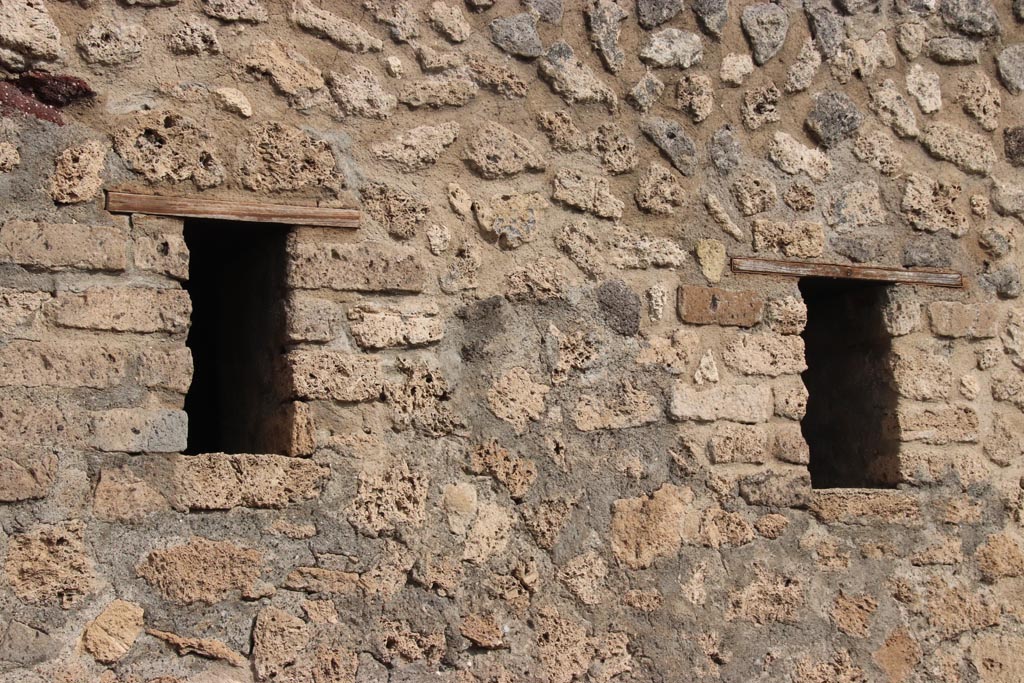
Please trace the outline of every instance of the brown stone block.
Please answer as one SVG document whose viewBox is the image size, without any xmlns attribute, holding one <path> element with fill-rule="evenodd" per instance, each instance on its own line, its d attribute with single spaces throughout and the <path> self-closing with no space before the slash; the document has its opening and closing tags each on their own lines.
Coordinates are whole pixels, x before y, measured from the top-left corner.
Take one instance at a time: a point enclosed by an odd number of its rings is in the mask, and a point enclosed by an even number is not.
<svg viewBox="0 0 1024 683">
<path fill-rule="evenodd" d="M 120 384 L 125 379 L 128 354 L 125 349 L 103 344 L 76 342 L 38 342 L 14 341 L 0 347 L 0 386 L 14 386 L 37 387 L 46 386 L 66 388 L 83 387 L 102 389 Z"/>
<path fill-rule="evenodd" d="M 288 282 L 291 287 L 302 289 L 329 289 L 339 291 L 418 293 L 424 289 L 426 282 L 426 271 L 416 252 L 411 249 L 390 245 L 380 245 L 368 243 L 349 244 L 333 243 L 320 243 L 292 240 L 289 245 Z"/>
<path fill-rule="evenodd" d="M 179 456 L 173 457 L 175 500 L 177 506 L 190 510 L 224 510 L 236 507 L 267 508 L 282 508 L 294 503 L 319 496 L 322 484 L 330 477 L 330 470 L 308 459 L 275 455 L 215 454 Z"/>
<path fill-rule="evenodd" d="M 704 390 L 699 390 L 683 382 L 678 382 L 673 391 L 669 414 L 676 420 L 693 420 L 703 422 L 726 420 L 751 424 L 767 422 L 773 411 L 772 388 L 766 385 L 740 385 L 715 387 Z"/>
<path fill-rule="evenodd" d="M 979 418 L 977 412 L 969 406 L 955 405 L 933 405 L 905 403 L 897 407 L 896 416 L 900 441 L 922 441 L 926 443 L 940 445 L 956 442 L 975 442 L 978 438 Z"/>
<path fill-rule="evenodd" d="M 80 293 L 64 292 L 58 295 L 55 304 L 55 320 L 58 325 L 71 328 L 123 332 L 151 333 L 155 332 L 180 333 L 187 330 L 190 322 L 191 302 L 188 292 L 179 289 L 123 288 L 92 288 Z"/>
<path fill-rule="evenodd" d="M 762 464 L 766 462 L 769 457 L 769 433 L 766 427 L 761 425 L 747 425 L 725 422 L 715 424 L 713 433 L 708 444 L 708 456 L 710 461 L 716 464 L 731 463 L 749 463 Z"/>
<path fill-rule="evenodd" d="M 134 214 L 131 219 L 132 229 L 133 258 L 135 269 L 156 273 L 180 280 L 187 280 L 189 272 L 189 251 L 183 236 L 183 223 L 181 219 Z"/>
<path fill-rule="evenodd" d="M 57 474 L 57 458 L 52 452 L 38 449 L 20 450 L 0 455 L 0 504 L 42 498 L 48 494 Z"/>
<path fill-rule="evenodd" d="M 739 482 L 739 493 L 749 505 L 759 505 L 773 507 L 805 507 L 810 499 L 811 491 L 810 475 L 805 467 L 778 467 L 764 470 L 756 474 L 744 477 Z"/>
<path fill-rule="evenodd" d="M 169 453 L 181 451 L 187 447 L 188 417 L 184 411 L 178 410 L 134 408 L 122 408 L 93 413 L 92 434 L 89 444 L 98 450 L 108 452 L 147 453 Z"/>
<path fill-rule="evenodd" d="M 326 399 L 347 402 L 369 401 L 378 398 L 383 390 L 384 379 L 379 358 L 342 352 L 313 349 L 299 349 L 288 354 L 287 363 L 291 376 L 292 393 L 295 398 L 306 399 Z"/>
<path fill-rule="evenodd" d="M 91 226 L 76 224 L 37 223 L 22 221 L 9 221 L 0 228 L 0 262 L 7 261 L 29 267 L 63 270 L 71 268 L 87 270 L 124 271 L 127 264 L 127 230 L 120 226 Z"/>
<path fill-rule="evenodd" d="M 677 309 L 680 319 L 686 323 L 704 325 L 711 324 L 746 327 L 754 326 L 761 320 L 764 301 L 759 295 L 748 291 L 730 291 L 717 288 L 683 285 L 677 289 Z"/>
<path fill-rule="evenodd" d="M 183 394 L 187 392 L 191 384 L 194 366 L 191 351 L 182 341 L 175 345 L 147 346 L 140 351 L 137 375 L 140 384 L 150 388 L 162 389 Z"/>
<path fill-rule="evenodd" d="M 976 303 L 966 304 L 939 300 L 928 305 L 928 314 L 933 333 L 941 337 L 980 339 L 996 337 L 1001 312 L 997 305 Z"/>
<path fill-rule="evenodd" d="M 816 490 L 811 499 L 810 510 L 818 520 L 827 524 L 851 524 L 860 525 L 891 524 L 915 526 L 921 525 L 921 515 L 920 504 L 916 495 L 894 490 L 836 489 Z"/>
</svg>

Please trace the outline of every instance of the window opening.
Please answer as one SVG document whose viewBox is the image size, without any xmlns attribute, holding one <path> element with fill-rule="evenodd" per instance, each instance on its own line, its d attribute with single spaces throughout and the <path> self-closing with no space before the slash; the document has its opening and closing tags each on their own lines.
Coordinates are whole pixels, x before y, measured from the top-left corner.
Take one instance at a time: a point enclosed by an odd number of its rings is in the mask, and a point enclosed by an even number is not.
<svg viewBox="0 0 1024 683">
<path fill-rule="evenodd" d="M 187 344 L 192 353 L 194 366 L 193 381 L 184 401 L 190 427 L 186 453 L 282 453 L 279 428 L 286 391 L 280 379 L 279 363 L 284 343 L 284 298 L 287 226 L 268 224 L 196 219 L 185 222 L 184 237 L 190 253 L 189 280 L 185 287 L 192 299 L 193 313 Z"/>
<path fill-rule="evenodd" d="M 810 451 L 809 467 L 813 488 L 855 487 L 882 488 L 894 486 L 898 476 L 898 439 L 890 425 L 896 408 L 896 398 L 890 371 L 891 338 L 884 325 L 883 314 L 888 285 L 855 280 L 800 278 L 799 288 L 807 307 L 807 324 L 803 334 L 807 368 L 802 377 L 808 392 L 807 411 L 800 425 Z"/>
</svg>

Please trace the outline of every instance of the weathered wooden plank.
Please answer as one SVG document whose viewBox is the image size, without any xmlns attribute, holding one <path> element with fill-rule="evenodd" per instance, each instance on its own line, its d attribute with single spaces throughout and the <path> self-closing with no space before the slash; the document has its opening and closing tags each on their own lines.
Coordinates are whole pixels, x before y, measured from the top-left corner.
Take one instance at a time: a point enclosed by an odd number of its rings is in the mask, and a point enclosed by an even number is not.
<svg viewBox="0 0 1024 683">
<path fill-rule="evenodd" d="M 175 197 L 108 191 L 106 197 L 106 210 L 113 213 L 136 213 L 178 217 L 219 219 L 243 222 L 262 222 L 342 228 L 359 228 L 361 211 L 352 209 L 289 205 L 247 201 L 233 201 L 197 198 L 193 196 Z"/>
<path fill-rule="evenodd" d="M 745 257 L 732 257 L 731 268 L 734 273 L 759 274 L 792 277 L 814 277 L 861 280 L 957 288 L 964 286 L 961 272 L 938 270 L 910 270 L 870 266 L 782 261 Z"/>
</svg>

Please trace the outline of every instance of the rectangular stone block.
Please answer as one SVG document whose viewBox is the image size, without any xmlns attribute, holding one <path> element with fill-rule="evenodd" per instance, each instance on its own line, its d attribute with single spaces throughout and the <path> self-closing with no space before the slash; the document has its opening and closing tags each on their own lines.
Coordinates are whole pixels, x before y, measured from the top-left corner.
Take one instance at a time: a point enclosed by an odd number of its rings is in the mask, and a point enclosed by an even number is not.
<svg viewBox="0 0 1024 683">
<path fill-rule="evenodd" d="M 886 524 L 917 526 L 921 525 L 921 514 L 920 505 L 915 494 L 896 490 L 833 489 L 816 490 L 811 498 L 810 511 L 822 522 L 828 524 L 865 525 Z"/>
<path fill-rule="evenodd" d="M 348 311 L 351 333 L 357 344 L 364 349 L 378 349 L 420 346 L 436 342 L 444 337 L 444 319 L 439 316 L 438 308 L 432 305 L 415 308 L 402 309 L 372 304 L 355 306 Z"/>
<path fill-rule="evenodd" d="M 288 353 L 287 364 L 290 373 L 293 397 L 301 399 L 322 399 L 349 402 L 371 401 L 380 397 L 384 380 L 379 358 L 342 352 L 317 349 L 300 349 Z"/>
<path fill-rule="evenodd" d="M 797 374 L 806 369 L 803 338 L 797 335 L 783 335 L 765 332 L 759 334 L 741 333 L 739 337 L 729 344 L 723 352 L 723 358 L 727 366 L 745 375 L 758 375 L 772 377 Z"/>
<path fill-rule="evenodd" d="M 146 346 L 139 352 L 138 373 L 138 381 L 142 386 L 186 394 L 191 384 L 194 366 L 191 351 L 182 341 L 178 345 Z"/>
<path fill-rule="evenodd" d="M 900 441 L 922 441 L 929 444 L 940 445 L 956 442 L 975 442 L 978 438 L 979 419 L 975 410 L 969 406 L 957 405 L 934 405 L 903 402 L 897 407 L 896 418 Z"/>
<path fill-rule="evenodd" d="M 807 505 L 812 493 L 810 476 L 807 468 L 796 466 L 791 467 L 777 466 L 771 469 L 741 478 L 739 482 L 739 491 L 741 496 L 748 504 L 770 507 L 803 507 Z"/>
<path fill-rule="evenodd" d="M 133 214 L 132 219 L 132 248 L 134 265 L 136 269 L 167 276 L 179 280 L 187 280 L 189 272 L 189 251 L 183 236 L 183 223 L 181 219 Z"/>
<path fill-rule="evenodd" d="M 307 296 L 300 293 L 292 293 L 286 304 L 286 331 L 289 342 L 328 342 L 336 339 L 341 331 L 343 316 L 342 304 L 330 300 Z"/>
<path fill-rule="evenodd" d="M 236 507 L 267 508 L 282 508 L 294 503 L 319 496 L 322 485 L 330 476 L 329 468 L 319 466 L 313 460 L 276 455 L 232 454 L 211 454 L 175 456 L 173 460 L 175 501 L 177 507 L 192 510 L 224 510 Z"/>
<path fill-rule="evenodd" d="M 713 433 L 708 443 L 707 449 L 709 460 L 714 464 L 735 463 L 745 463 L 764 464 L 769 458 L 770 436 L 766 427 L 762 425 L 749 425 L 724 422 L 715 425 Z"/>
<path fill-rule="evenodd" d="M 62 270 L 71 269 L 110 271 L 124 271 L 127 265 L 128 240 L 127 229 L 122 226 L 92 226 L 77 224 L 40 223 L 23 221 L 9 221 L 0 228 L 0 262 L 6 261 L 30 267 Z"/>
<path fill-rule="evenodd" d="M 150 333 L 156 332 L 181 333 L 188 329 L 191 315 L 191 302 L 188 292 L 180 289 L 126 288 L 92 288 L 80 293 L 60 292 L 55 302 L 55 320 L 58 325 L 71 328 L 123 332 Z"/>
<path fill-rule="evenodd" d="M 180 410 L 133 408 L 122 408 L 93 413 L 92 430 L 90 445 L 98 450 L 107 452 L 144 453 L 171 453 L 185 450 L 187 446 L 188 422 L 187 414 Z"/>
<path fill-rule="evenodd" d="M 9 388 L 0 393 L 0 451 L 14 451 L 28 447 L 67 445 L 78 447 L 84 444 L 88 429 L 85 417 L 72 401 L 47 390 L 21 390 Z"/>
<path fill-rule="evenodd" d="M 41 312 L 45 304 L 51 300 L 52 296 L 49 292 L 39 291 L 23 291 L 14 289 L 0 288 L 0 336 L 5 336 L 26 339 L 38 339 L 42 336 L 41 323 Z"/>
<path fill-rule="evenodd" d="M 773 400 L 771 387 L 767 385 L 749 385 L 717 386 L 704 390 L 700 390 L 681 380 L 674 386 L 670 407 L 670 414 L 674 419 L 707 422 L 722 420 L 751 424 L 767 422 L 773 413 Z"/>
<path fill-rule="evenodd" d="M 729 326 L 751 327 L 761 321 L 764 303 L 763 298 L 753 292 L 747 291 L 732 291 L 710 287 L 683 285 L 677 289 L 677 309 L 680 320 L 688 324 L 706 325 L 711 324 Z"/>
<path fill-rule="evenodd" d="M 773 426 L 774 435 L 772 446 L 775 459 L 792 464 L 803 465 L 809 464 L 810 458 L 809 446 L 804 438 L 800 425 L 796 423 L 785 423 Z"/>
<path fill-rule="evenodd" d="M 996 305 L 979 303 L 965 304 L 957 302 L 939 301 L 928 305 L 928 314 L 932 330 L 935 335 L 942 337 L 981 339 L 995 337 L 998 331 L 998 325 L 1000 318 L 1000 309 Z"/>
<path fill-rule="evenodd" d="M 84 387 L 99 389 L 109 388 L 120 384 L 125 378 L 129 354 L 126 349 L 117 346 L 80 341 L 53 342 L 13 341 L 0 347 L 0 386 L 49 387 L 67 388 Z"/>
<path fill-rule="evenodd" d="M 291 287 L 299 289 L 328 289 L 340 291 L 417 293 L 424 289 L 426 281 L 426 270 L 415 251 L 390 244 L 360 243 L 352 244 L 326 243 L 291 240 L 289 246 L 288 282 Z"/>
<path fill-rule="evenodd" d="M 4 453 L 0 452 L 0 503 L 8 503 L 43 498 L 48 494 L 57 474 L 57 457 L 50 451 L 37 448 Z"/>
</svg>

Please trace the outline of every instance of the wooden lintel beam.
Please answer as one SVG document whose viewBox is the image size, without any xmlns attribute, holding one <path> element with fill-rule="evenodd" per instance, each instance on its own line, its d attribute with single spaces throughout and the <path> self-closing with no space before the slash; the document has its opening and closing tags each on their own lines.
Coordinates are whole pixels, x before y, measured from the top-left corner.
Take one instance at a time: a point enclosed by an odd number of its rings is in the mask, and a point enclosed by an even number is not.
<svg viewBox="0 0 1024 683">
<path fill-rule="evenodd" d="M 359 228 L 361 211 L 353 209 L 276 204 L 263 202 L 204 199 L 192 196 L 176 197 L 151 195 L 113 191 L 106 191 L 106 210 L 113 213 L 135 213 L 188 218 L 203 218 L 247 222 L 261 222 L 341 228 Z"/>
<path fill-rule="evenodd" d="M 958 288 L 963 287 L 963 278 L 961 272 L 938 270 L 909 270 L 883 267 L 784 261 L 746 257 L 732 257 L 731 268 L 734 273 L 757 274 L 791 277 L 815 277 L 841 279 L 852 279 L 870 281 Z"/>
</svg>

